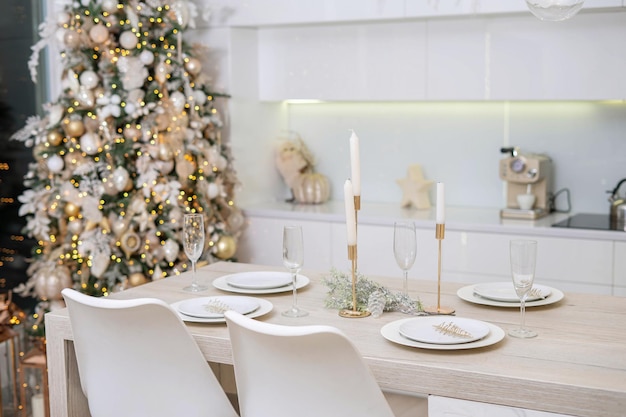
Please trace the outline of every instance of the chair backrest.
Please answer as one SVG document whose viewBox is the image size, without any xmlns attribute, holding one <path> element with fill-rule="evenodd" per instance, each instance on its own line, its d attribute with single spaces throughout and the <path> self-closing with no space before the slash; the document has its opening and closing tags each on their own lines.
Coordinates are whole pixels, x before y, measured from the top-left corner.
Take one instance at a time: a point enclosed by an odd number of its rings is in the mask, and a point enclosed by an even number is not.
<svg viewBox="0 0 626 417">
<path fill-rule="evenodd" d="M 235 411 L 196 343 L 177 314 L 164 301 L 148 298 L 125 300 L 91 297 L 71 289 L 63 289 L 62 294 L 68 308 L 82 389 L 86 396 L 92 417 L 133 416 L 196 416 L 237 417 Z"/>
<path fill-rule="evenodd" d="M 231 341 L 240 412 L 242 417 L 316 417 L 349 416 L 392 417 L 393 414 L 369 368 L 358 351 L 342 332 L 331 326 L 285 326 L 266 323 L 251 319 L 233 311 L 225 313 Z"/>
</svg>

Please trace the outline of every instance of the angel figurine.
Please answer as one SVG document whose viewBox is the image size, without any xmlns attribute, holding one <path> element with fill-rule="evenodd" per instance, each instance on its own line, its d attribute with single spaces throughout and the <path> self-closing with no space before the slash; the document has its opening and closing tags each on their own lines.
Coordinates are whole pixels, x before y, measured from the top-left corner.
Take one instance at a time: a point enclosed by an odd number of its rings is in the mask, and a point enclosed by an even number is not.
<svg viewBox="0 0 626 417">
<path fill-rule="evenodd" d="M 315 161 L 313 155 L 299 135 L 295 135 L 297 136 L 281 140 L 278 144 L 276 148 L 275 160 L 276 166 L 284 181 L 291 191 L 292 197 L 287 201 L 309 204 L 317 204 L 322 203 L 328 200 L 330 193 L 329 183 L 327 177 L 314 171 Z"/>
</svg>

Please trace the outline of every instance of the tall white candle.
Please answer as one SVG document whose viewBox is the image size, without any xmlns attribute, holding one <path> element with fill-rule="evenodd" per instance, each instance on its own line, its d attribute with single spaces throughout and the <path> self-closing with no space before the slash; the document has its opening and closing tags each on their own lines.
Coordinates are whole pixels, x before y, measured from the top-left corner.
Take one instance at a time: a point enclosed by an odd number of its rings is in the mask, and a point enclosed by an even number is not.
<svg viewBox="0 0 626 417">
<path fill-rule="evenodd" d="M 438 181 L 437 186 L 436 212 L 436 224 L 445 224 L 445 204 L 444 187 L 444 183 Z"/>
<path fill-rule="evenodd" d="M 344 188 L 345 206 L 346 214 L 347 238 L 348 245 L 352 246 L 356 245 L 357 241 L 356 236 L 356 218 L 354 201 L 353 184 L 349 179 L 345 181 Z"/>
<path fill-rule="evenodd" d="M 350 139 L 351 168 L 351 173 L 352 189 L 354 196 L 361 196 L 361 175 L 360 162 L 359 139 L 353 130 Z"/>
</svg>

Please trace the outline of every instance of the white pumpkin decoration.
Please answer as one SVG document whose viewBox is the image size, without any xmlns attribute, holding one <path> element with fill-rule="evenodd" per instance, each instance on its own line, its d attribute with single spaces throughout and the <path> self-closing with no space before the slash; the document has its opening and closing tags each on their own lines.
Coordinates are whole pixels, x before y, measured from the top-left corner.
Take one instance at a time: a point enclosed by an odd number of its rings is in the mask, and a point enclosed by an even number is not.
<svg viewBox="0 0 626 417">
<path fill-rule="evenodd" d="M 320 204 L 326 202 L 330 195 L 330 187 L 328 179 L 325 175 L 318 173 L 304 173 L 299 176 L 292 189 L 293 194 L 297 202 L 307 204 Z"/>
</svg>

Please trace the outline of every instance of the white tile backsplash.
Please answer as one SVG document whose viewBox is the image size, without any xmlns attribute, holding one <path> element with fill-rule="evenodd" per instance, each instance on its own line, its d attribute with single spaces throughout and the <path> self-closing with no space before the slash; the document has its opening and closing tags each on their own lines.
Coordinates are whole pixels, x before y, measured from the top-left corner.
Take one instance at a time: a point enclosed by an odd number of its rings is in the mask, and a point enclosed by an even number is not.
<svg viewBox="0 0 626 417">
<path fill-rule="evenodd" d="M 505 138 L 525 152 L 545 153 L 554 160 L 554 191 L 569 188 L 573 211 L 607 213 L 608 207 L 606 190 L 610 189 L 622 178 L 626 177 L 626 105 L 622 103 L 564 102 L 451 102 L 419 103 L 345 103 L 291 104 L 285 106 L 287 128 L 300 134 L 316 157 L 318 163 L 317 170 L 330 178 L 333 199 L 342 199 L 342 183 L 350 174 L 349 129 L 355 129 L 361 143 L 363 200 L 392 203 L 401 201 L 401 191 L 394 180 L 404 177 L 409 164 L 421 164 L 426 178 L 446 182 L 446 203 L 451 206 L 501 207 L 503 203 L 503 184 L 498 175 L 498 162 L 501 157 L 500 147 L 507 145 Z M 271 177 L 279 181 L 271 158 L 260 158 L 257 153 L 256 162 L 237 166 L 244 177 L 257 178 Z M 246 197 L 274 199 L 285 196 L 275 188 L 257 188 L 243 181 L 242 192 Z M 237 147 L 235 157 L 239 160 L 250 161 L 250 156 L 243 147 Z M 254 150 L 271 153 L 272 139 L 265 144 L 255 143 Z M 566 209 L 566 194 L 561 194 L 557 200 L 557 208 Z"/>
</svg>

